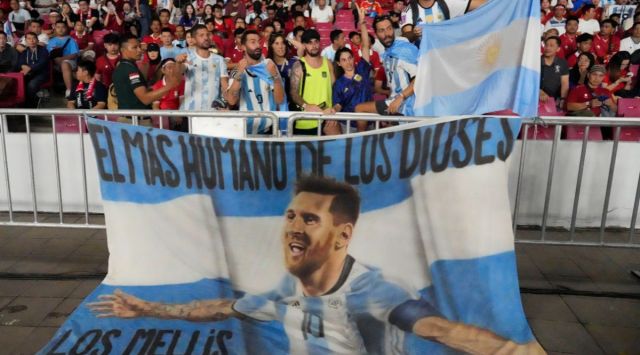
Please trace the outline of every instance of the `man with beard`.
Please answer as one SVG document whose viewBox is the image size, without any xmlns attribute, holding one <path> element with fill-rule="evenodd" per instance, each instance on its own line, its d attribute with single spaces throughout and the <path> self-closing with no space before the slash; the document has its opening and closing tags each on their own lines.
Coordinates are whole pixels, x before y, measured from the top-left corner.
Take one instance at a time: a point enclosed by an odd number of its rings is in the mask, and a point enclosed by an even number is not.
<svg viewBox="0 0 640 355">
<path fill-rule="evenodd" d="M 401 37 L 396 38 L 392 22 L 388 16 L 382 16 L 375 19 L 373 26 L 378 39 L 386 49 L 383 55 L 383 65 L 391 93 L 389 98 L 385 100 L 373 101 L 367 102 L 357 105 L 355 111 L 362 113 L 376 113 L 382 115 L 413 115 L 413 103 L 415 99 L 414 92 L 414 81 L 417 71 L 418 49 L 405 38 Z"/>
<path fill-rule="evenodd" d="M 222 321 L 233 317 L 241 319 L 249 318 L 260 321 L 281 321 L 289 341 L 289 354 L 318 353 L 362 354 L 367 353 L 404 353 L 403 340 L 404 332 L 409 332 L 426 339 L 438 342 L 463 352 L 477 354 L 543 354 L 543 350 L 535 340 L 522 346 L 505 339 L 485 329 L 445 319 L 430 303 L 423 299 L 415 299 L 404 289 L 385 280 L 380 271 L 358 262 L 348 252 L 360 210 L 360 195 L 353 186 L 328 177 L 304 176 L 296 182 L 294 196 L 285 212 L 284 229 L 281 237 L 285 267 L 289 272 L 275 289 L 261 295 L 245 295 L 238 300 L 226 299 L 199 300 L 186 304 L 166 304 L 142 300 L 117 289 L 113 295 L 101 295 L 98 302 L 88 303 L 89 307 L 101 317 L 179 319 L 200 322 Z"/>
<path fill-rule="evenodd" d="M 274 62 L 270 59 L 263 58 L 259 32 L 252 30 L 243 32 L 241 43 L 244 49 L 244 57 L 238 64 L 235 74 L 231 80 L 231 84 L 226 94 L 227 101 L 231 105 L 239 104 L 239 111 L 278 111 L 278 106 L 284 101 L 284 88 L 280 74 Z M 272 130 L 272 121 L 266 118 L 248 118 L 247 123 L 247 134 L 269 134 Z"/>
<path fill-rule="evenodd" d="M 220 56 L 211 52 L 211 36 L 204 25 L 196 25 L 190 30 L 192 38 L 195 42 L 195 50 L 189 50 L 187 53 L 176 56 L 176 60 L 186 77 L 184 100 L 181 106 L 181 110 L 197 111 L 206 110 L 210 110 L 214 101 L 218 100 L 221 96 L 221 88 L 228 88 L 228 79 L 227 68 L 224 59 Z"/>
<path fill-rule="evenodd" d="M 305 50 L 305 55 L 293 65 L 290 80 L 290 95 L 293 102 L 305 112 L 313 112 L 329 114 L 335 113 L 332 102 L 332 87 L 335 80 L 333 65 L 330 60 L 321 56 L 320 45 L 320 35 L 315 29 L 307 29 L 303 34 L 301 40 Z M 299 120 L 295 122 L 294 134 L 311 135 L 318 135 L 318 120 Z M 323 133 L 328 135 L 341 133 L 337 121 L 324 121 Z"/>
</svg>

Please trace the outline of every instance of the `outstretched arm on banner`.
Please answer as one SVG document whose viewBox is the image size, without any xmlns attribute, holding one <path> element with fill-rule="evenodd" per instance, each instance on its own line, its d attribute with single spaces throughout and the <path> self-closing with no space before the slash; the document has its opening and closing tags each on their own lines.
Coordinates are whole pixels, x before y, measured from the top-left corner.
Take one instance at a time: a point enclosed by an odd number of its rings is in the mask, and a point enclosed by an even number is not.
<svg viewBox="0 0 640 355">
<path fill-rule="evenodd" d="M 185 304 L 169 304 L 145 301 L 120 290 L 116 290 L 112 295 L 103 295 L 99 296 L 100 301 L 91 303 L 87 305 L 93 312 L 97 313 L 97 317 L 102 318 L 114 317 L 123 318 L 153 317 L 163 319 L 178 319 L 198 322 L 221 321 L 234 317 L 239 318 L 244 318 L 244 316 L 233 310 L 232 306 L 235 300 L 223 299 L 195 301 Z"/>
<path fill-rule="evenodd" d="M 471 354 L 545 354 L 543 348 L 535 341 L 525 344 L 518 344 L 514 342 L 503 338 L 488 330 L 465 324 L 451 321 L 438 317 L 426 317 L 419 320 L 413 325 L 413 333 L 427 339 L 436 341 L 455 349 Z"/>
</svg>

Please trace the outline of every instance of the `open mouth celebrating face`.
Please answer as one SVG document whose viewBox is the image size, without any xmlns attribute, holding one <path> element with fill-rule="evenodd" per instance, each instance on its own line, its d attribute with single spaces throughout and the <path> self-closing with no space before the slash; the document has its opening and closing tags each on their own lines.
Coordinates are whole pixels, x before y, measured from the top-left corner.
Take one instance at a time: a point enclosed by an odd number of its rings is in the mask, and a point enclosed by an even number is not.
<svg viewBox="0 0 640 355">
<path fill-rule="evenodd" d="M 306 249 L 306 247 L 304 244 L 300 242 L 295 241 L 288 244 L 291 255 L 295 257 L 303 255 Z"/>
</svg>

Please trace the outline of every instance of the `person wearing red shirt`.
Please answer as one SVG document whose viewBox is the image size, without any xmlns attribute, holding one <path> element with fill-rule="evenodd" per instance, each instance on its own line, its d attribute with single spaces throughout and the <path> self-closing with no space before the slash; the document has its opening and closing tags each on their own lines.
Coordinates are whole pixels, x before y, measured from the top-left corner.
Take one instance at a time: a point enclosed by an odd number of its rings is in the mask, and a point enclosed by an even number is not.
<svg viewBox="0 0 640 355">
<path fill-rule="evenodd" d="M 168 28 L 170 29 L 172 34 L 176 33 L 175 32 L 175 25 L 174 25 L 170 23 L 171 13 L 168 9 L 161 9 L 159 12 L 159 16 L 160 24 L 161 28 Z"/>
<path fill-rule="evenodd" d="M 577 59 L 580 53 L 592 52 L 592 48 L 593 36 L 589 34 L 585 33 L 577 36 L 577 51 L 567 57 L 567 62 L 569 67 L 573 67 L 577 63 Z"/>
<path fill-rule="evenodd" d="M 159 19 L 153 19 L 150 25 L 150 29 L 151 33 L 148 35 L 143 37 L 141 43 L 141 50 L 146 51 L 148 44 L 154 43 L 159 45 L 161 42 L 161 29 L 162 31 L 161 23 Z"/>
<path fill-rule="evenodd" d="M 374 75 L 377 72 L 382 69 L 382 65 L 380 57 L 378 53 L 372 49 L 370 49 L 370 62 L 371 66 L 374 71 Z M 360 60 L 362 55 L 361 48 L 357 45 L 351 44 L 351 51 L 354 57 L 354 64 L 358 65 L 357 64 Z M 369 34 L 370 42 L 368 43 L 373 43 L 374 37 Z"/>
<path fill-rule="evenodd" d="M 236 68 L 238 63 L 244 58 L 244 51 L 242 50 L 241 39 L 244 32 L 244 28 L 240 28 L 235 30 L 234 35 L 234 39 L 233 46 L 228 47 L 225 52 L 226 54 L 225 59 L 228 69 L 231 70 Z"/>
<path fill-rule="evenodd" d="M 114 5 L 112 1 L 107 1 L 107 8 L 108 10 L 104 16 L 103 21 L 103 27 L 104 29 L 112 32 L 123 33 L 124 25 L 124 15 L 121 11 L 117 10 L 116 5 Z"/>
<path fill-rule="evenodd" d="M 378 16 L 382 15 L 384 11 L 383 10 L 379 2 L 378 2 L 374 0 L 360 0 L 356 2 L 360 8 L 364 9 L 367 16 L 375 12 L 377 16 Z"/>
<path fill-rule="evenodd" d="M 603 81 L 603 86 L 613 94 L 613 95 L 621 97 L 633 97 L 630 91 L 633 76 L 629 70 L 631 55 L 627 52 L 623 51 L 617 53 L 612 56 L 607 66 L 607 73 Z"/>
<path fill-rule="evenodd" d="M 613 35 L 617 24 L 612 20 L 608 19 L 601 22 L 601 31 L 594 35 L 592 47 L 592 51 L 596 56 L 599 62 L 606 64 L 613 54 L 617 53 L 620 49 L 620 38 Z"/>
<path fill-rule="evenodd" d="M 111 33 L 104 36 L 104 45 L 106 52 L 105 54 L 97 58 L 96 63 L 96 78 L 102 82 L 107 88 L 112 82 L 112 75 L 121 58 L 119 48 L 119 38 L 117 34 Z"/>
<path fill-rule="evenodd" d="M 606 68 L 602 65 L 593 65 L 589 72 L 587 85 L 578 85 L 570 91 L 567 100 L 567 108 L 568 114 L 573 116 L 594 117 L 601 117 L 604 106 L 607 112 L 614 113 L 617 111 L 617 106 L 610 91 L 601 86 L 606 73 Z"/>
<path fill-rule="evenodd" d="M 224 56 L 225 50 L 224 46 L 224 42 L 222 36 L 224 36 L 224 32 L 220 32 L 215 29 L 215 22 L 214 18 L 210 18 L 205 21 L 205 26 L 207 30 L 210 34 L 213 42 L 214 43 L 219 55 Z"/>
<path fill-rule="evenodd" d="M 78 3 L 79 8 L 77 13 L 79 21 L 85 22 L 85 24 L 90 32 L 94 30 L 100 30 L 102 26 L 99 20 L 99 14 L 98 10 L 93 9 L 89 7 L 89 0 L 79 0 Z"/>
<path fill-rule="evenodd" d="M 579 21 L 577 17 L 569 17 L 565 24 L 565 33 L 560 36 L 561 43 L 561 47 L 565 56 L 564 58 L 576 52 L 577 48 L 577 33 Z"/>
<path fill-rule="evenodd" d="M 83 22 L 77 20 L 74 26 L 74 31 L 72 31 L 70 35 L 76 42 L 80 51 L 81 51 L 80 56 L 86 51 L 90 51 L 94 49 L 94 45 L 95 41 L 93 35 L 87 31 L 86 27 Z"/>
<path fill-rule="evenodd" d="M 223 33 L 228 33 L 230 29 L 226 27 L 228 24 L 223 17 L 223 11 L 221 6 L 217 4 L 213 6 L 213 8 L 214 30 Z"/>
<path fill-rule="evenodd" d="M 176 87 L 171 90 L 166 94 L 158 100 L 152 103 L 152 108 L 155 110 L 178 110 L 180 106 L 180 102 L 184 94 L 184 90 L 185 82 L 184 77 L 180 84 Z M 168 58 L 161 61 L 161 70 L 163 75 L 162 79 L 157 81 L 152 87 L 153 90 L 156 91 L 161 89 L 166 86 L 166 82 L 164 76 L 166 69 L 168 65 L 175 65 L 175 59 L 171 58 Z"/>
</svg>

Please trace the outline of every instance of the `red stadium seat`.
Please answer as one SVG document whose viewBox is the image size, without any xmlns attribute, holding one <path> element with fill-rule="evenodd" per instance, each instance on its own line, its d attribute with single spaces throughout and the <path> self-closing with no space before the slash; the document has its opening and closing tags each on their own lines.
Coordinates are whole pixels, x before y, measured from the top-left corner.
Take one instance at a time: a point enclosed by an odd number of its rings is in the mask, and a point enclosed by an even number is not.
<svg viewBox="0 0 640 355">
<path fill-rule="evenodd" d="M 78 115 L 55 115 L 55 125 L 57 133 L 71 133 L 88 132 L 85 120 L 81 118 L 79 124 Z"/>
<path fill-rule="evenodd" d="M 555 116 L 559 113 L 557 109 L 555 100 L 554 98 L 550 98 L 545 102 L 539 102 L 538 109 L 538 115 L 541 116 Z M 564 114 L 560 114 L 561 116 Z"/>
<path fill-rule="evenodd" d="M 160 128 L 160 119 L 162 119 L 162 129 L 170 129 L 169 118 L 170 117 L 155 116 L 153 117 L 152 118 L 152 123 L 153 127 L 158 128 Z"/>
<path fill-rule="evenodd" d="M 640 117 L 640 99 L 634 99 L 620 98 L 618 101 L 618 115 L 624 117 Z"/>
<path fill-rule="evenodd" d="M 555 132 L 555 126 L 544 126 L 535 124 L 537 125 L 530 125 L 528 129 L 527 139 L 532 140 L 553 140 Z M 521 137 L 524 131 L 524 128 L 523 128 L 520 133 Z"/>
<path fill-rule="evenodd" d="M 585 127 L 575 126 L 564 126 L 565 131 L 565 135 L 567 140 L 582 140 L 584 136 L 585 131 Z M 600 127 L 595 126 L 591 126 L 589 130 L 588 140 L 595 141 L 599 141 L 603 140 L 602 132 Z"/>
<path fill-rule="evenodd" d="M 640 127 L 623 127 L 625 128 L 621 128 L 620 135 L 620 141 L 629 141 L 636 142 L 640 141 Z"/>
<path fill-rule="evenodd" d="M 628 99 L 620 98 L 618 101 L 618 115 L 624 117 L 640 117 L 640 99 Z M 640 127 L 622 127 L 620 134 L 620 141 L 640 141 Z"/>
<path fill-rule="evenodd" d="M 4 73 L 0 75 L 0 77 L 5 77 L 12 78 L 16 80 L 16 92 L 15 96 L 7 99 L 0 100 L 0 108 L 4 108 L 17 107 L 25 102 L 25 90 L 24 75 L 21 73 Z"/>
</svg>

